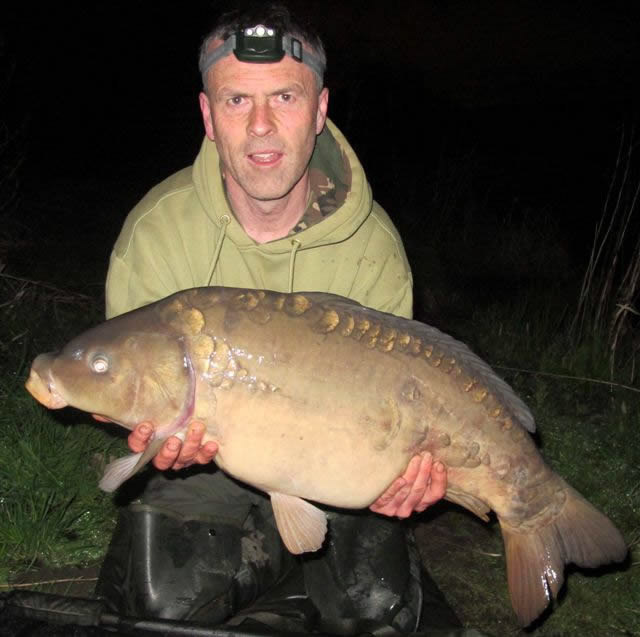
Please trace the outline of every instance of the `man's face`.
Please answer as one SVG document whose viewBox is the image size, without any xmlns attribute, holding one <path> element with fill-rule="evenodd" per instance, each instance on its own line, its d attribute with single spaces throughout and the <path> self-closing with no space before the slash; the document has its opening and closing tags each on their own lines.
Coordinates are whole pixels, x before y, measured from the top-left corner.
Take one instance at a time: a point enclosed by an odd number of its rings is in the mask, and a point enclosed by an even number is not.
<svg viewBox="0 0 640 637">
<path fill-rule="evenodd" d="M 206 93 L 200 93 L 200 104 L 207 136 L 215 142 L 225 168 L 225 176 L 229 186 L 238 185 L 251 198 L 262 201 L 270 201 L 283 198 L 298 184 L 305 173 L 314 147 L 316 135 L 320 133 L 325 123 L 328 103 L 328 89 L 324 89 L 318 94 L 315 76 L 307 66 L 286 56 L 279 63 L 267 64 L 239 62 L 232 54 L 215 63 L 208 73 Z M 223 43 L 219 41 L 213 44 L 212 49 Z"/>
</svg>

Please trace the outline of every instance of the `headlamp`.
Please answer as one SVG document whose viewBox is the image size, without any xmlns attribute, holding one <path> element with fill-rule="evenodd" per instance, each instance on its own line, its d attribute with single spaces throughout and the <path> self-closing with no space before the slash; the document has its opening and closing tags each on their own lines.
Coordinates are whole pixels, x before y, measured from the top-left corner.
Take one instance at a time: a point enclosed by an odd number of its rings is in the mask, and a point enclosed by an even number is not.
<svg viewBox="0 0 640 637">
<path fill-rule="evenodd" d="M 283 36 L 279 30 L 260 24 L 246 28 L 237 31 L 226 39 L 223 44 L 206 55 L 201 65 L 201 73 L 204 75 L 212 65 L 233 52 L 239 61 L 253 63 L 274 63 L 280 61 L 286 53 L 295 60 L 308 66 L 322 79 L 324 72 L 324 65 L 319 57 L 308 51 L 303 49 L 301 41 L 288 35 Z"/>
</svg>

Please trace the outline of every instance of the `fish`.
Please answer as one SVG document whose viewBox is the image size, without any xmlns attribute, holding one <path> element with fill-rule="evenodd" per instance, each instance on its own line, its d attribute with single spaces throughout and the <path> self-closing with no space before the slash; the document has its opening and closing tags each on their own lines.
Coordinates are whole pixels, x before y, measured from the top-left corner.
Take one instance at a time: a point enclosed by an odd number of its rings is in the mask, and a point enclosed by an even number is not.
<svg viewBox="0 0 640 637">
<path fill-rule="evenodd" d="M 188 289 L 104 322 L 73 339 L 58 352 L 36 356 L 25 388 L 41 403 L 52 410 L 69 405 L 103 417 L 131 430 L 142 421 L 154 423 L 154 435 L 146 451 L 116 460 L 108 465 L 99 486 L 112 492 L 153 458 L 168 435 L 184 435 L 190 423 L 200 420 L 206 427 L 205 439 L 219 443 L 215 461 L 221 470 L 269 495 L 279 533 L 287 549 L 296 555 L 321 548 L 327 531 L 327 515 L 317 504 L 352 509 L 367 508 L 402 474 L 413 455 L 428 452 L 447 466 L 448 484 L 445 497 L 488 522 L 490 510 L 496 513 L 503 536 L 508 584 L 512 605 L 520 625 L 528 625 L 543 612 L 562 587 L 566 563 L 588 568 L 625 560 L 628 545 L 615 525 L 546 464 L 531 435 L 535 430 L 534 415 L 508 384 L 464 344 L 432 326 L 372 309 L 349 299 L 322 292 L 282 292 L 222 287 Z"/>
</svg>

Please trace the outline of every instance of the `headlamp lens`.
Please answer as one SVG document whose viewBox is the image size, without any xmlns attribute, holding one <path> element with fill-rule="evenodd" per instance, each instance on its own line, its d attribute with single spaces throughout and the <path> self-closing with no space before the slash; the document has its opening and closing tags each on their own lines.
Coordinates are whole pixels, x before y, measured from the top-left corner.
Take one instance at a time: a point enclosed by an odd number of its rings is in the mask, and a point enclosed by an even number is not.
<svg viewBox="0 0 640 637">
<path fill-rule="evenodd" d="M 260 24 L 254 27 L 246 28 L 236 32 L 236 43 L 233 52 L 237 59 L 244 62 L 261 63 L 271 63 L 280 61 L 284 57 L 285 53 L 282 43 L 282 36 L 277 30 L 266 27 Z"/>
</svg>

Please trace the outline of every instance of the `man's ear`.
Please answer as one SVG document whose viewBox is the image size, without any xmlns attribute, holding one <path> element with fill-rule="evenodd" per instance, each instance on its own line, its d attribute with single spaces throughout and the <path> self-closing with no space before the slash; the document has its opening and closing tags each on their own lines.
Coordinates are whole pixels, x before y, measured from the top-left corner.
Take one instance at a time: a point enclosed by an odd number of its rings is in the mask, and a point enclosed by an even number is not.
<svg viewBox="0 0 640 637">
<path fill-rule="evenodd" d="M 215 141 L 210 101 L 206 93 L 204 92 L 200 92 L 199 97 L 199 103 L 204 126 L 206 135 L 211 141 Z"/>
<path fill-rule="evenodd" d="M 326 121 L 328 109 L 329 97 L 329 89 L 325 86 L 321 91 L 318 98 L 318 106 L 316 118 L 316 134 L 319 135 L 322 131 L 324 127 Z"/>
</svg>

